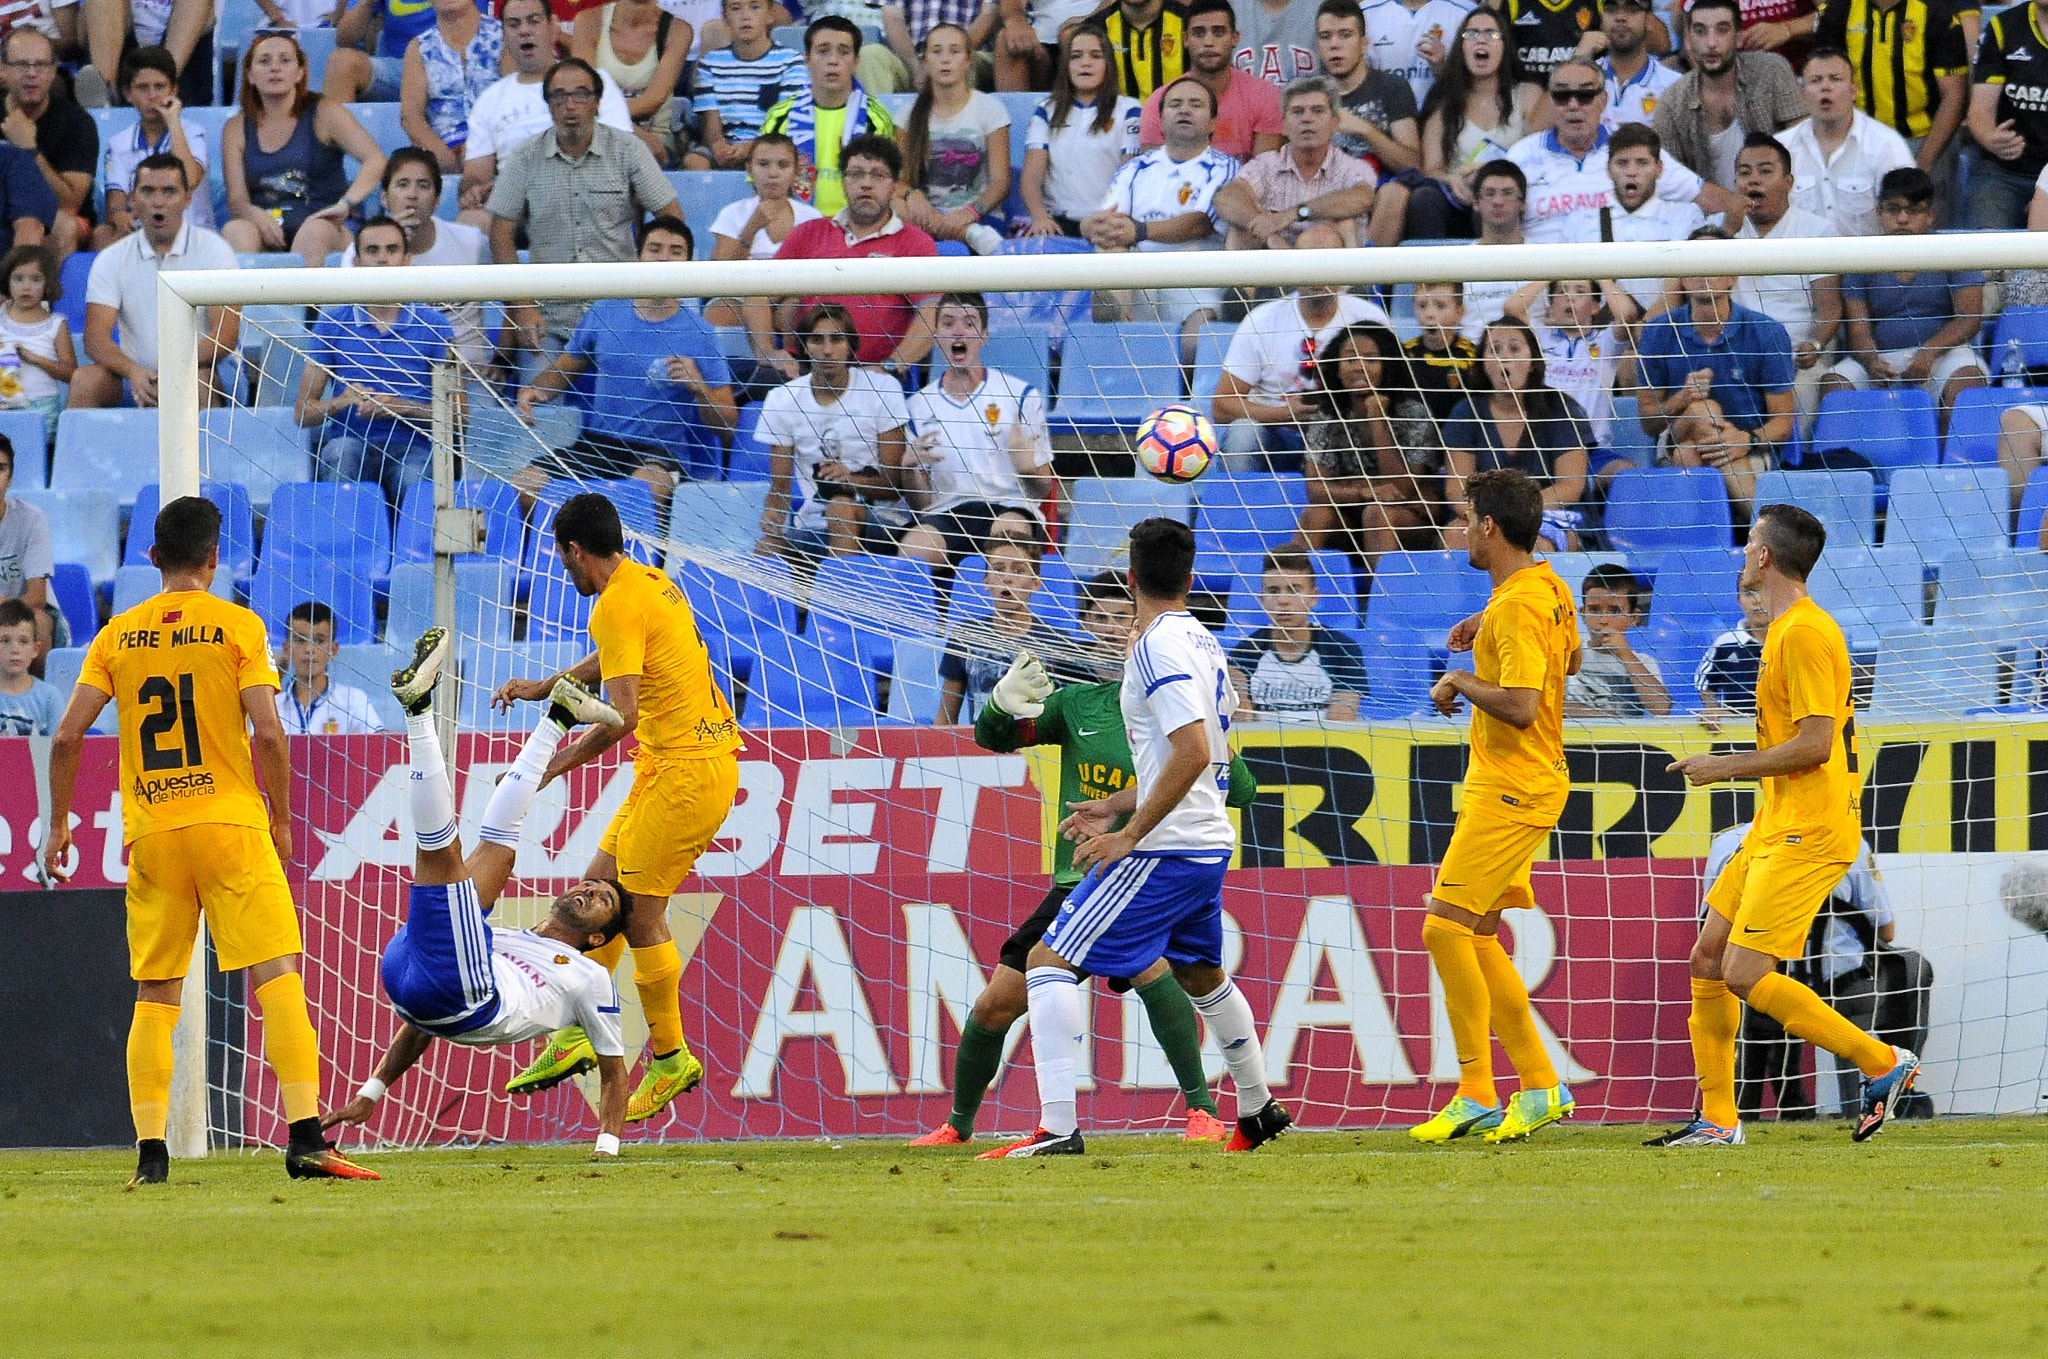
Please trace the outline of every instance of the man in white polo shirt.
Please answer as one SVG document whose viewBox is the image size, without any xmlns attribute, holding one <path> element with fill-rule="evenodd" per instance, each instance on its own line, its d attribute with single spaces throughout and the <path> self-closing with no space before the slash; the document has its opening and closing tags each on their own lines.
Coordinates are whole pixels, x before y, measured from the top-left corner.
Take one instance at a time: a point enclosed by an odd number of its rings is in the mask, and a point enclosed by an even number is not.
<svg viewBox="0 0 2048 1359">
<path fill-rule="evenodd" d="M 1804 96 L 1813 116 L 1779 133 L 1779 139 L 1791 156 L 1795 181 L 1792 204 L 1830 220 L 1843 236 L 1876 235 L 1882 232 L 1877 210 L 1877 188 L 1887 171 L 1916 165 L 1914 155 L 1898 132 L 1857 109 L 1854 72 L 1847 56 L 1838 50 L 1822 49 L 1810 54 L 1803 78 Z"/>
<path fill-rule="evenodd" d="M 1605 77 L 1593 63 L 1573 58 L 1553 70 L 1548 86 L 1557 121 L 1552 130 L 1523 138 L 1511 149 L 1508 157 L 1522 169 L 1528 181 L 1523 232 L 1531 243 L 1562 243 L 1599 240 L 1598 209 L 1615 206 L 1608 171 L 1609 135 L 1602 122 L 1607 102 Z M 1695 204 L 1704 215 L 1727 213 L 1731 222 L 1739 219 L 1742 204 L 1734 194 L 1706 182 L 1666 153 L 1660 156 L 1663 168 L 1656 182 L 1656 196 L 1666 202 Z"/>
<path fill-rule="evenodd" d="M 1651 0 L 1602 0 L 1600 29 L 1581 42 L 1581 55 L 1596 47 L 1604 52 L 1596 64 L 1605 78 L 1608 100 L 1603 122 L 1610 132 L 1626 123 L 1650 124 L 1662 93 L 1682 78 L 1681 73 L 1654 58 L 1646 48 L 1651 25 L 1663 26 L 1654 13 Z"/>
<path fill-rule="evenodd" d="M 124 384 L 135 406 L 147 408 L 157 406 L 157 277 L 161 272 L 239 268 L 237 256 L 220 235 L 184 220 L 191 193 L 184 162 L 168 152 L 148 157 L 138 165 L 130 201 L 138 229 L 98 254 L 88 276 L 84 347 L 87 360 L 73 375 L 68 403 L 71 408 L 112 407 L 122 404 Z M 199 318 L 200 403 L 210 406 L 226 396 L 216 382 L 216 368 L 233 353 L 239 330 L 239 313 L 229 308 L 201 308 Z M 118 346 L 112 337 L 117 324 L 121 335 Z"/>
<path fill-rule="evenodd" d="M 1179 251 L 1220 249 L 1224 245 L 1213 206 L 1217 192 L 1238 176 L 1238 161 L 1212 148 L 1209 142 L 1215 114 L 1215 98 L 1205 85 L 1184 75 L 1159 91 L 1164 145 L 1123 164 L 1113 179 L 1102 209 L 1081 221 L 1082 235 L 1100 250 Z M 1219 314 L 1223 299 L 1221 289 L 1142 290 L 1135 296 L 1130 319 L 1157 319 L 1187 325 L 1197 311 Z"/>
<path fill-rule="evenodd" d="M 1842 317 L 1841 279 L 1835 274 L 1753 276 L 1739 279 L 1733 297 L 1735 304 L 1768 316 L 1784 327 L 1793 345 L 1795 416 L 1802 428 L 1810 423 L 1818 407 L 1821 377 L 1828 371 Z M 1837 238 L 1841 233 L 1826 218 L 1792 204 L 1792 158 L 1779 140 L 1764 133 L 1751 133 L 1736 160 L 1737 188 L 1747 202 L 1747 217 L 1737 239 Z"/>
</svg>

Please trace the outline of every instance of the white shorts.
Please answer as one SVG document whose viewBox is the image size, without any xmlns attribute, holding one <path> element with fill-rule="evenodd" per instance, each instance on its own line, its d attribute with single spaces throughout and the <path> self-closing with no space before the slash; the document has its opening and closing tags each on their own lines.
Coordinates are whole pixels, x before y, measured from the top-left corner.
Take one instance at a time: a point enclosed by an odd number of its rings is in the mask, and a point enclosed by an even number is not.
<svg viewBox="0 0 2048 1359">
<path fill-rule="evenodd" d="M 1939 401 L 1948 382 L 1959 373 L 1972 369 L 1983 372 L 1983 364 L 1973 349 L 1965 345 L 1951 348 L 1940 353 L 1922 387 L 1934 400 Z M 1847 357 L 1840 360 L 1829 370 L 1830 374 L 1846 380 L 1859 390 L 1868 390 L 1874 385 L 1870 374 L 1856 358 Z M 1896 369 L 1904 369 L 1913 359 L 1917 351 L 1912 348 L 1883 352 L 1879 357 Z"/>
</svg>

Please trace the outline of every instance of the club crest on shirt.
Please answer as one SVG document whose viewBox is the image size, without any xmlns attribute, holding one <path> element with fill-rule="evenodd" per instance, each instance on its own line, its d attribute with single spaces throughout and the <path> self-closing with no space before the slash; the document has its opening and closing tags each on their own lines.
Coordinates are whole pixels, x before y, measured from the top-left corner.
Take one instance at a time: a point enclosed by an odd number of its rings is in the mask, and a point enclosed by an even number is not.
<svg viewBox="0 0 2048 1359">
<path fill-rule="evenodd" d="M 570 958 L 566 955 L 558 954 L 553 957 L 554 965 L 566 965 L 570 962 Z"/>
<path fill-rule="evenodd" d="M 1165 34 L 1160 39 L 1159 44 L 1162 55 L 1168 58 L 1173 57 L 1179 48 L 1179 41 L 1177 37 L 1171 34 Z"/>
<path fill-rule="evenodd" d="M 1178 187 L 1177 200 L 1180 205 L 1184 206 L 1190 201 L 1194 188 L 1189 184 L 1183 183 Z"/>
<path fill-rule="evenodd" d="M 997 425 L 1000 419 L 1000 408 L 995 402 L 991 402 L 984 408 L 984 418 L 991 427 Z"/>
<path fill-rule="evenodd" d="M 1640 100 L 1643 113 L 1647 116 L 1653 114 L 1659 102 L 1657 96 L 1645 94 Z"/>
<path fill-rule="evenodd" d="M 160 619 L 161 625 L 169 625 L 179 622 L 182 617 L 182 609 L 165 611 Z"/>
<path fill-rule="evenodd" d="M 1593 15 L 1591 11 L 1586 9 L 1581 9 L 1576 14 L 1578 25 L 1582 31 L 1591 29 Z"/>
<path fill-rule="evenodd" d="M 1910 45 L 1916 42 L 1919 33 L 1918 24 L 1910 20 L 1906 20 L 1901 24 L 1902 43 Z"/>
</svg>

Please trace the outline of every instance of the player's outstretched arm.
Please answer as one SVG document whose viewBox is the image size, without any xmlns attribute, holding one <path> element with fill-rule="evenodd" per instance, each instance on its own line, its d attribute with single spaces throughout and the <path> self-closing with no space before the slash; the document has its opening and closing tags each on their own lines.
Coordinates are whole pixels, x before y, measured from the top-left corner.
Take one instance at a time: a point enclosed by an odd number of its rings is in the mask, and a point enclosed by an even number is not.
<svg viewBox="0 0 2048 1359">
<path fill-rule="evenodd" d="M 1834 719 L 1821 713 L 1802 718 L 1792 739 L 1764 749 L 1720 755 L 1695 755 L 1670 763 L 1666 772 L 1682 772 L 1693 786 L 1702 786 L 1723 780 L 1756 779 L 1801 773 L 1825 764 L 1832 754 L 1837 731 Z"/>
<path fill-rule="evenodd" d="M 623 725 L 617 727 L 594 722 L 558 751 L 550 762 L 542 786 L 601 755 L 635 730 L 637 725 L 640 675 L 620 675 L 605 682 L 605 698 L 623 719 Z M 577 679 L 580 664 L 566 673 Z"/>
<path fill-rule="evenodd" d="M 624 1057 L 599 1055 L 598 1060 L 600 1084 L 599 1115 L 601 1134 L 598 1144 L 598 1155 L 617 1155 L 619 1137 L 623 1129 L 628 1099 L 628 1070 Z"/>
<path fill-rule="evenodd" d="M 62 861 L 71 844 L 70 819 L 84 738 L 112 695 L 89 684 L 77 683 L 53 739 L 49 765 L 50 813 L 43 842 L 43 869 L 47 882 L 63 881 L 69 875 L 61 871 Z"/>
<path fill-rule="evenodd" d="M 380 1061 L 373 1076 L 343 1107 L 321 1115 L 322 1128 L 330 1128 L 342 1123 L 361 1124 L 371 1116 L 386 1090 L 397 1082 L 419 1059 L 434 1041 L 430 1035 L 408 1024 L 401 1026 L 399 1033 Z"/>
</svg>

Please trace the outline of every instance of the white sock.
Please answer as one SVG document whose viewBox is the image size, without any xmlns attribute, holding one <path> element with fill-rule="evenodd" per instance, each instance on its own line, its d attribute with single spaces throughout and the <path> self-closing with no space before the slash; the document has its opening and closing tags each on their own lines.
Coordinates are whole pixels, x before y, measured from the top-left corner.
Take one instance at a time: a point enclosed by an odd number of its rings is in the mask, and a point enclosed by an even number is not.
<svg viewBox="0 0 2048 1359">
<path fill-rule="evenodd" d="M 1038 967 L 1027 971 L 1028 1011 L 1036 1079 L 1042 1106 L 1040 1126 L 1052 1133 L 1065 1136 L 1077 1130 L 1075 1061 L 1084 1035 L 1084 1014 L 1077 977 L 1062 967 Z"/>
<path fill-rule="evenodd" d="M 1226 978 L 1222 986 L 1207 996 L 1193 997 L 1193 1003 L 1215 1037 L 1230 1071 L 1236 1095 L 1238 1118 L 1245 1118 L 1257 1113 L 1271 1100 L 1262 1050 L 1251 1008 L 1233 983 Z"/>
<path fill-rule="evenodd" d="M 410 751 L 410 797 L 416 844 L 423 850 L 439 850 L 455 843 L 458 833 L 452 789 L 434 715 L 429 712 L 406 717 Z"/>
<path fill-rule="evenodd" d="M 493 791 L 485 811 L 480 833 L 480 839 L 516 850 L 525 816 L 538 792 L 548 765 L 567 730 L 550 716 L 543 716 L 526 741 L 511 767 Z"/>
</svg>

